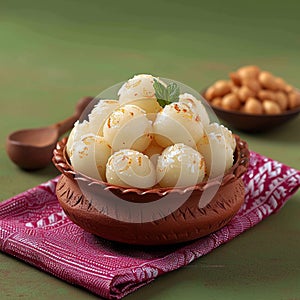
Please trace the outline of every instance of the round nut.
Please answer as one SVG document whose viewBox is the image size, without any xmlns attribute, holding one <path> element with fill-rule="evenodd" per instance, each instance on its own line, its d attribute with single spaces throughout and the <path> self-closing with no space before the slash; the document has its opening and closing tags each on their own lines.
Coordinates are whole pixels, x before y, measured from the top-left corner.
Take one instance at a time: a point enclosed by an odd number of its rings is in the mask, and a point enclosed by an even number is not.
<svg viewBox="0 0 300 300">
<path fill-rule="evenodd" d="M 256 78 L 258 77 L 260 72 L 260 68 L 256 66 L 252 65 L 248 65 L 250 66 L 245 66 L 238 69 L 237 72 L 238 76 L 242 79 L 251 79 Z"/>
<path fill-rule="evenodd" d="M 285 81 L 280 77 L 276 77 L 275 80 L 276 84 L 278 89 L 282 91 L 285 91 L 286 85 L 287 85 Z"/>
<path fill-rule="evenodd" d="M 246 78 L 242 80 L 242 84 L 246 86 L 256 93 L 261 90 L 261 87 L 258 81 L 259 80 L 248 78 Z"/>
<path fill-rule="evenodd" d="M 294 92 L 292 92 L 288 94 L 288 105 L 290 109 L 296 108 L 296 107 L 300 106 L 300 93 Z"/>
<path fill-rule="evenodd" d="M 234 84 L 234 85 L 239 86 L 241 85 L 241 79 L 239 75 L 235 72 L 231 72 L 230 74 L 229 72 L 229 75 L 231 79 Z"/>
<path fill-rule="evenodd" d="M 210 101 L 214 98 L 215 90 L 213 86 L 211 86 L 205 91 L 205 95 L 204 96 L 206 100 Z"/>
<path fill-rule="evenodd" d="M 264 88 L 276 91 L 278 89 L 276 81 L 274 76 L 269 72 L 264 71 L 260 73 L 258 78 L 260 83 Z"/>
<path fill-rule="evenodd" d="M 235 94 L 231 93 L 226 95 L 225 95 L 222 100 L 222 106 L 224 109 L 231 110 L 238 110 L 240 107 L 240 102 L 238 98 Z"/>
<path fill-rule="evenodd" d="M 254 98 L 250 97 L 246 102 L 244 106 L 243 112 L 244 111 L 245 113 L 254 114 L 263 114 L 263 108 L 262 103 L 258 100 Z"/>
<path fill-rule="evenodd" d="M 232 85 L 231 88 L 231 93 L 233 93 L 237 95 L 238 96 L 239 87 L 234 85 Z"/>
<path fill-rule="evenodd" d="M 213 84 L 215 91 L 214 96 L 217 97 L 221 97 L 225 95 L 231 91 L 231 85 L 230 81 L 222 80 L 218 80 L 220 81 L 215 82 L 214 86 Z"/>
<path fill-rule="evenodd" d="M 216 107 L 222 107 L 222 98 L 221 97 L 217 97 L 213 99 L 212 98 L 211 104 Z"/>
<path fill-rule="evenodd" d="M 253 97 L 255 96 L 255 92 L 250 89 L 250 88 L 246 86 L 243 86 L 238 90 L 237 95 L 241 102 L 245 102 L 249 97 Z"/>
<path fill-rule="evenodd" d="M 288 105 L 288 98 L 286 94 L 284 92 L 280 91 L 275 93 L 274 101 L 279 105 L 282 111 L 285 111 L 287 109 Z"/>
<path fill-rule="evenodd" d="M 277 103 L 270 100 L 265 100 L 265 102 L 264 100 L 262 104 L 263 106 L 264 112 L 267 114 L 280 114 L 281 112 L 281 110 L 278 104 Z"/>
<path fill-rule="evenodd" d="M 286 84 L 284 91 L 288 93 L 294 92 L 294 90 L 293 86 L 292 86 L 288 84 Z"/>
<path fill-rule="evenodd" d="M 274 92 L 269 90 L 260 90 L 257 95 L 258 97 L 258 99 L 262 100 L 260 101 L 266 100 L 266 99 L 274 101 L 276 96 Z"/>
</svg>

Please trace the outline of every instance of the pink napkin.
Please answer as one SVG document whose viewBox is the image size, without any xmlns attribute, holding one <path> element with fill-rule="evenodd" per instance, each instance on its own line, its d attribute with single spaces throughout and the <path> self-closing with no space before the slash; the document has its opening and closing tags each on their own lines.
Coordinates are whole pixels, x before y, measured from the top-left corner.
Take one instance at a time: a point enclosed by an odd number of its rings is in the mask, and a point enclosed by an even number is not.
<svg viewBox="0 0 300 300">
<path fill-rule="evenodd" d="M 0 204 L 0 250 L 21 259 L 70 283 L 81 286 L 100 296 L 111 299 L 119 299 L 148 283 L 164 273 L 177 269 L 208 253 L 220 245 L 229 241 L 246 230 L 252 227 L 282 207 L 288 199 L 300 186 L 300 172 L 289 167 L 253 152 L 251 152 L 250 166 L 248 171 L 244 176 L 246 191 L 245 203 L 229 224 L 218 231 L 208 236 L 189 243 L 160 247 L 135 247 L 112 242 L 96 237 L 84 231 L 68 219 L 62 210 L 55 195 L 55 189 L 58 178 L 52 180 L 5 201 Z"/>
</svg>

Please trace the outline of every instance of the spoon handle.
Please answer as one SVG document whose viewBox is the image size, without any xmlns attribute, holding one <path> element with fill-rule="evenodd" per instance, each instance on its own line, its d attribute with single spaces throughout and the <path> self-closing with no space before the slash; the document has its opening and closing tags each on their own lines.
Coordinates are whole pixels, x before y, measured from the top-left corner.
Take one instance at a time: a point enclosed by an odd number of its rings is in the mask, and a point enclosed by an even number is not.
<svg viewBox="0 0 300 300">
<path fill-rule="evenodd" d="M 80 118 L 81 115 L 87 107 L 91 104 L 94 97 L 92 97 L 88 96 L 81 99 L 78 102 L 75 109 L 75 113 L 70 117 L 53 125 L 53 127 L 56 127 L 58 131 L 58 135 L 60 136 L 71 129 L 76 121 Z"/>
</svg>

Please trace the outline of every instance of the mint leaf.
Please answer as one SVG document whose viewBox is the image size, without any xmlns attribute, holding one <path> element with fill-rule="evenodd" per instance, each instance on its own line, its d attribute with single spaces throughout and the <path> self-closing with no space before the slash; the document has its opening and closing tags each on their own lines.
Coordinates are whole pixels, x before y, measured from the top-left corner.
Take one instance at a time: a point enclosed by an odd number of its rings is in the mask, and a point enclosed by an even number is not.
<svg viewBox="0 0 300 300">
<path fill-rule="evenodd" d="M 166 100 L 161 99 L 157 99 L 157 101 L 162 108 L 163 108 L 167 105 L 171 104 L 171 102 Z"/>
<path fill-rule="evenodd" d="M 179 88 L 177 84 L 173 82 L 171 83 L 167 86 L 167 87 L 169 98 L 169 99 L 171 102 L 175 102 L 179 100 L 180 89 Z"/>
<path fill-rule="evenodd" d="M 170 103 L 178 101 L 179 99 L 180 90 L 176 83 L 173 82 L 171 83 L 166 87 L 158 81 L 155 78 L 153 86 L 155 91 L 155 95 L 160 106 L 164 107 L 166 105 L 170 104 Z"/>
<path fill-rule="evenodd" d="M 168 95 L 167 94 L 168 92 L 165 86 L 155 79 L 154 78 L 154 82 L 153 86 L 155 91 L 155 95 L 157 99 L 167 100 Z"/>
</svg>

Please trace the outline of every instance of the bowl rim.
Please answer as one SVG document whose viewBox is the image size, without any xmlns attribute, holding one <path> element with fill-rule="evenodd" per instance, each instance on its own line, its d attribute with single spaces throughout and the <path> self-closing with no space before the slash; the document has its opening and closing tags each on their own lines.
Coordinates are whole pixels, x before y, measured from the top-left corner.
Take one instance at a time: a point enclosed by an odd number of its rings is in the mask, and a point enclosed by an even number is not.
<svg viewBox="0 0 300 300">
<path fill-rule="evenodd" d="M 176 193 L 183 194 L 191 191 L 198 190 L 203 191 L 214 186 L 224 186 L 239 178 L 247 171 L 249 163 L 250 155 L 247 142 L 243 141 L 239 136 L 234 134 L 236 142 L 235 161 L 232 167 L 223 174 L 225 175 L 212 178 L 195 185 L 182 187 L 156 187 L 148 189 L 144 189 L 131 187 L 127 187 L 109 184 L 108 182 L 97 180 L 77 171 L 76 172 L 70 163 L 66 150 L 67 138 L 66 136 L 61 140 L 57 142 L 56 147 L 53 152 L 52 162 L 59 171 L 66 176 L 73 179 L 83 181 L 91 185 L 96 185 L 101 186 L 105 190 L 119 190 L 123 194 L 132 192 L 139 195 L 154 194 L 158 194 L 160 197 L 170 193 Z"/>
</svg>

